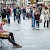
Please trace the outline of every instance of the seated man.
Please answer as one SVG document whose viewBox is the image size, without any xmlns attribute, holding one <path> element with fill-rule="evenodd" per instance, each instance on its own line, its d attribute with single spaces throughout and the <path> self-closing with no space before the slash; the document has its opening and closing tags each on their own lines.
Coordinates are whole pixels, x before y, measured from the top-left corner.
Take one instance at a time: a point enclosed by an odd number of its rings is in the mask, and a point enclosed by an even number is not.
<svg viewBox="0 0 50 50">
<path fill-rule="evenodd" d="M 15 43 L 14 37 L 12 32 L 10 32 L 3 30 L 2 24 L 3 25 L 5 25 L 7 22 L 8 21 L 4 18 L 0 24 L 0 38 L 3 39 L 8 39 L 10 43 L 11 42 L 12 43 L 14 47 L 15 47 L 21 48 L 22 46 L 18 45 L 20 44 Z"/>
</svg>

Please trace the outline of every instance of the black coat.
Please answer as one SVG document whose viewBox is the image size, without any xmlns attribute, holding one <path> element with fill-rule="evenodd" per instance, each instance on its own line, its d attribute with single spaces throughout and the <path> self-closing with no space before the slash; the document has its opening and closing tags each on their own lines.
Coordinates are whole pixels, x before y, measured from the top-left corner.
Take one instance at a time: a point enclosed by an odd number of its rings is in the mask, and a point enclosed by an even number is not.
<svg viewBox="0 0 50 50">
<path fill-rule="evenodd" d="M 6 10 L 4 8 L 1 12 L 2 19 L 5 18 L 6 18 Z"/>
</svg>

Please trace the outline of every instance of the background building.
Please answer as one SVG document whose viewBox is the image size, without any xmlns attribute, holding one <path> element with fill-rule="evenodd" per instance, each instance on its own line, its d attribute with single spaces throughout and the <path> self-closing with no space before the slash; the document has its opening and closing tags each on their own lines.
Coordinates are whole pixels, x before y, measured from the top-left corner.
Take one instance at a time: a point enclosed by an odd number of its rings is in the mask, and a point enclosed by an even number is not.
<svg viewBox="0 0 50 50">
<path fill-rule="evenodd" d="M 25 0 L 25 5 L 29 5 L 30 4 L 30 0 Z"/>
<path fill-rule="evenodd" d="M 30 0 L 31 5 L 32 4 L 35 4 L 36 2 L 36 0 Z"/>
<path fill-rule="evenodd" d="M 44 1 L 46 6 L 50 5 L 50 0 L 42 0 Z"/>
</svg>

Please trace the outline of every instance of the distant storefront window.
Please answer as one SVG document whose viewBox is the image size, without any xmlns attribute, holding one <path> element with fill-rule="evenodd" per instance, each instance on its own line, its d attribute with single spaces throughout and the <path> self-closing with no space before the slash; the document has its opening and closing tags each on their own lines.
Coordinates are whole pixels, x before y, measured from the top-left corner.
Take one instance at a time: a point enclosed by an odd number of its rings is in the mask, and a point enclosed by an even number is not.
<svg viewBox="0 0 50 50">
<path fill-rule="evenodd" d="M 47 4 L 50 5 L 50 1 L 48 1 Z"/>
<path fill-rule="evenodd" d="M 16 0 L 5 0 L 8 1 L 18 1 Z"/>
<path fill-rule="evenodd" d="M 44 0 L 38 0 L 38 2 L 42 2 Z"/>
</svg>

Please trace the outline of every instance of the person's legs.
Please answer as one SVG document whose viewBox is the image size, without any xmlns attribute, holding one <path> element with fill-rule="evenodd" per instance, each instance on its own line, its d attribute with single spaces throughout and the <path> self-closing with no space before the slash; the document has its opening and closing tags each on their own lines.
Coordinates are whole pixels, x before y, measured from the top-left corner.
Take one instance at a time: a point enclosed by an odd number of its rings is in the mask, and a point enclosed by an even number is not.
<svg viewBox="0 0 50 50">
<path fill-rule="evenodd" d="M 20 15 L 19 13 L 19 20 L 21 20 Z"/>
<path fill-rule="evenodd" d="M 12 32 L 8 32 L 10 33 L 9 36 L 11 36 L 12 40 L 15 42 L 13 33 Z"/>
<path fill-rule="evenodd" d="M 13 41 L 11 37 L 9 35 L 8 39 L 10 43 L 11 42 L 13 45 L 17 46 L 17 44 Z"/>
<path fill-rule="evenodd" d="M 23 13 L 23 19 L 25 19 L 25 13 Z"/>
<path fill-rule="evenodd" d="M 38 25 L 38 21 L 36 19 L 36 29 Z"/>
<path fill-rule="evenodd" d="M 28 20 L 29 18 L 29 12 L 28 14 Z"/>
<path fill-rule="evenodd" d="M 38 29 L 39 27 L 39 20 L 38 22 Z"/>
<path fill-rule="evenodd" d="M 4 37 L 0 37 L 2 39 L 8 39 L 11 44 L 12 42 L 13 46 L 20 48 L 23 47 L 16 43 L 15 42 L 14 38 L 13 33 L 9 32 L 9 36 L 6 38 Z"/>
<path fill-rule="evenodd" d="M 34 18 L 32 18 L 32 29 L 34 26 Z"/>
<path fill-rule="evenodd" d="M 35 28 L 35 18 L 33 18 L 33 28 Z"/>
<path fill-rule="evenodd" d="M 20 44 L 15 43 L 14 36 L 12 32 L 8 32 L 10 33 L 8 39 L 13 45 L 14 46 L 19 47 L 23 47 L 19 45 Z"/>
<path fill-rule="evenodd" d="M 10 24 L 10 15 L 7 15 L 7 19 L 9 24 Z"/>
<path fill-rule="evenodd" d="M 9 42 L 13 43 L 13 45 L 17 46 L 17 44 L 13 41 L 15 40 L 11 40 L 13 39 L 9 36 L 8 38 L 2 37 L 0 37 L 0 39 L 8 39 L 9 41 Z"/>
<path fill-rule="evenodd" d="M 15 21 L 16 15 L 15 17 L 14 15 L 14 23 Z"/>
<path fill-rule="evenodd" d="M 10 18 L 9 16 L 8 23 L 9 25 L 10 23 Z"/>
<path fill-rule="evenodd" d="M 49 26 L 49 21 L 47 19 L 47 29 Z"/>
<path fill-rule="evenodd" d="M 21 16 L 19 14 L 19 20 L 21 24 Z"/>
<path fill-rule="evenodd" d="M 45 22 L 44 20 L 44 28 L 45 26 L 46 20 Z"/>
<path fill-rule="evenodd" d="M 18 20 L 17 18 L 18 21 L 18 25 L 19 23 L 19 16 L 18 14 Z"/>
</svg>

